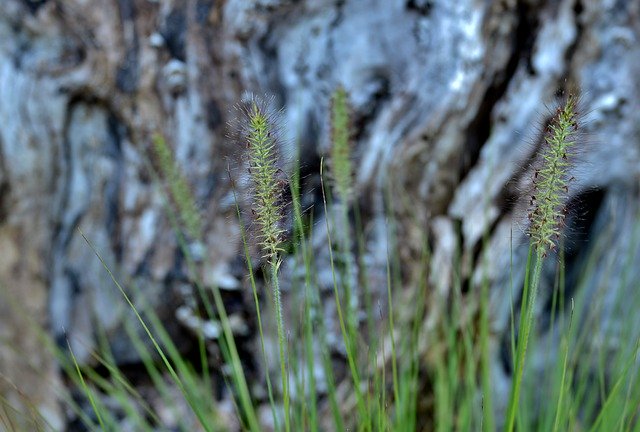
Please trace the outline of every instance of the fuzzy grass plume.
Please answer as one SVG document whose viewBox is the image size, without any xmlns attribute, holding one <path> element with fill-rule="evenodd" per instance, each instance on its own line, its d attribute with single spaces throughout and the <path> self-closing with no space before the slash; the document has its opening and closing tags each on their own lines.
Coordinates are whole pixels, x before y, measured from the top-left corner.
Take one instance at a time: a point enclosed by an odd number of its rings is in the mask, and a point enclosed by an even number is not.
<svg viewBox="0 0 640 432">
<path fill-rule="evenodd" d="M 578 128 L 577 98 L 570 93 L 564 105 L 558 108 L 547 128 L 544 145 L 541 154 L 541 167 L 534 172 L 534 192 L 531 197 L 530 204 L 533 208 L 529 215 L 530 225 L 528 232 L 537 251 L 545 255 L 550 250 L 555 250 L 555 242 L 560 236 L 561 225 L 564 220 L 564 205 L 570 179 L 567 175 L 567 171 L 570 166 L 570 161 L 576 142 L 576 135 Z"/>
<path fill-rule="evenodd" d="M 154 134 L 153 139 L 154 149 L 158 159 L 161 174 L 166 181 L 169 194 L 174 203 L 181 221 L 182 226 L 192 239 L 200 239 L 202 235 L 202 228 L 200 215 L 196 204 L 187 181 L 177 164 L 172 151 L 167 144 L 164 138 L 159 134 Z"/>
<path fill-rule="evenodd" d="M 350 158 L 351 148 L 350 116 L 348 102 L 348 95 L 345 89 L 340 86 L 333 93 L 331 104 L 331 155 L 330 159 L 331 165 L 331 172 L 337 196 L 345 202 L 349 199 L 353 183 L 352 166 Z"/>
<path fill-rule="evenodd" d="M 277 114 L 269 106 L 270 101 L 266 101 L 253 97 L 243 109 L 242 138 L 246 143 L 248 167 L 251 182 L 252 200 L 252 211 L 258 226 L 258 238 L 265 256 L 270 262 L 276 262 L 278 254 L 283 250 L 281 246 L 285 232 L 282 225 L 284 206 L 283 197 L 287 184 L 287 180 L 283 178 L 279 151 Z"/>
</svg>

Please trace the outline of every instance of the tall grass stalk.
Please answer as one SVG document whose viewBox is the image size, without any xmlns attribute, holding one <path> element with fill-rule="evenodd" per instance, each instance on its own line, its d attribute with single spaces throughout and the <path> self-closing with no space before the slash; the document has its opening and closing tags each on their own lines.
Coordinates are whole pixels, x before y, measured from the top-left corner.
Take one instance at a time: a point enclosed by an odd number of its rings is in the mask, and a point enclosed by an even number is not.
<svg viewBox="0 0 640 432">
<path fill-rule="evenodd" d="M 270 370 L 265 345 L 264 329 L 256 281 L 254 275 L 253 267 L 245 229 L 243 224 L 239 224 L 240 228 L 241 236 L 248 273 L 254 301 L 259 334 L 260 346 L 265 369 L 265 378 L 270 406 L 275 430 L 280 430 L 271 380 L 269 372 Z M 238 204 L 238 199 L 235 188 L 231 187 L 234 198 L 236 213 L 239 221 L 242 219 L 241 210 Z M 233 184 L 233 182 L 230 177 L 230 183 Z"/>
<path fill-rule="evenodd" d="M 556 241 L 560 237 L 561 224 L 564 220 L 564 202 L 568 188 L 567 172 L 570 165 L 569 159 L 573 153 L 578 127 L 577 98 L 570 94 L 562 107 L 558 108 L 547 129 L 545 139 L 545 145 L 540 155 L 541 165 L 534 173 L 534 193 L 531 197 L 530 203 L 533 207 L 529 216 L 530 221 L 529 234 L 531 238 L 527 262 L 519 331 L 514 374 L 507 413 L 506 430 L 510 432 L 513 430 L 517 413 L 527 348 L 535 314 L 535 303 L 541 278 L 543 262 L 549 250 L 556 250 Z M 529 273 L 533 256 L 533 274 L 529 280 Z"/>
<path fill-rule="evenodd" d="M 337 313 L 341 332 L 345 346 L 347 356 L 347 360 L 355 393 L 360 422 L 364 425 L 365 430 L 372 431 L 371 421 L 362 392 L 361 385 L 361 378 L 358 370 L 357 357 L 357 353 L 353 344 L 353 339 L 350 335 L 341 304 L 340 295 L 338 288 L 337 275 L 332 247 L 329 246 L 329 254 L 335 300 Z M 325 213 L 327 215 L 327 200 L 324 181 L 324 160 L 321 160 L 320 172 L 321 188 L 323 202 Z M 327 241 L 329 245 L 332 245 L 331 225 L 330 227 L 329 218 L 325 218 Z"/>
<path fill-rule="evenodd" d="M 253 213 L 257 222 L 259 240 L 268 266 L 268 281 L 271 286 L 276 318 L 284 409 L 285 432 L 291 431 L 290 404 L 287 351 L 278 272 L 282 262 L 278 255 L 283 251 L 282 245 L 284 230 L 281 224 L 283 209 L 282 197 L 286 183 L 278 174 L 282 171 L 278 164 L 279 150 L 278 133 L 275 115 L 270 113 L 268 102 L 253 98 L 244 112 L 246 123 L 243 137 L 246 141 L 250 177 L 252 182 L 253 204 Z"/>
<path fill-rule="evenodd" d="M 301 190 L 300 179 L 300 146 L 297 147 L 294 170 L 291 180 L 291 188 L 294 237 L 293 244 L 295 257 L 300 257 L 301 262 L 296 259 L 296 264 L 305 267 L 303 287 L 304 297 L 301 336 L 304 343 L 304 357 L 306 369 L 309 379 L 308 391 L 310 400 L 308 404 L 302 401 L 303 408 L 309 412 L 309 429 L 313 432 L 317 432 L 319 427 L 317 384 L 315 374 L 316 362 L 314 350 L 314 341 L 320 344 L 323 360 L 326 356 L 322 354 L 326 345 L 324 338 L 323 319 L 317 320 L 319 298 L 315 299 L 317 292 L 313 288 L 312 276 L 314 272 L 312 267 L 311 256 L 305 236 L 305 224 L 303 220 L 303 213 L 300 201 Z M 340 415 L 335 398 L 335 392 L 331 367 L 325 367 L 329 389 L 329 397 L 337 430 L 343 428 Z M 318 327 L 319 341 L 314 336 L 314 328 Z M 313 226 L 312 214 L 309 221 L 309 227 Z M 326 361 L 321 363 L 326 366 Z M 309 232 L 310 237 L 314 234 Z"/>
<path fill-rule="evenodd" d="M 341 235 L 337 238 L 338 244 L 337 252 L 341 255 L 340 280 L 344 289 L 344 299 L 347 333 L 352 347 L 357 347 L 359 336 L 359 321 L 358 317 L 359 307 L 359 299 L 353 283 L 353 262 L 351 225 L 349 219 L 349 211 L 352 201 L 354 178 L 351 160 L 351 130 L 348 97 L 346 90 L 340 86 L 333 92 L 331 104 L 331 133 L 330 156 L 329 162 L 331 167 L 332 194 L 328 193 L 328 203 L 337 204 L 338 216 L 338 221 L 343 231 Z M 337 202 L 333 202 L 332 198 L 336 198 Z"/>
</svg>

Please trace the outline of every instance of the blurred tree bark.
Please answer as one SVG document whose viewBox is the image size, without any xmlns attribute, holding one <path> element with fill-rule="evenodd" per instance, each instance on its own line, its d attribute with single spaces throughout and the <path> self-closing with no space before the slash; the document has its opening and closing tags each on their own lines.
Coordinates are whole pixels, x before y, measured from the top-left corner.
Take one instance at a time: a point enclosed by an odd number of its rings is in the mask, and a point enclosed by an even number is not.
<svg viewBox="0 0 640 432">
<path fill-rule="evenodd" d="M 465 306 L 474 311 L 481 266 L 491 284 L 491 351 L 498 411 L 509 384 L 509 368 L 501 351 L 509 328 L 508 271 L 512 231 L 515 245 L 522 244 L 517 197 L 530 180 L 527 163 L 541 139 L 536 127 L 557 89 L 581 88 L 589 115 L 586 130 L 591 145 L 578 162 L 571 196 L 584 205 L 580 217 L 568 222 L 568 279 L 576 278 L 581 264 L 596 252 L 584 246 L 586 238 L 610 243 L 609 253 L 637 251 L 630 234 L 636 222 L 640 160 L 640 85 L 640 5 L 635 1 L 450 0 L 226 0 L 3 0 L 0 4 L 0 280 L 0 393 L 17 407 L 29 400 L 59 429 L 67 420 L 56 399 L 60 379 L 51 352 L 42 344 L 36 325 L 44 325 L 64 348 L 67 336 L 80 362 L 89 362 L 97 328 L 104 328 L 119 362 L 137 362 L 135 351 L 122 336 L 128 313 L 102 266 L 75 228 L 80 227 L 123 283 L 138 287 L 178 335 L 185 325 L 174 317 L 190 281 L 165 212 L 162 195 L 148 172 L 153 160 L 152 135 L 164 135 L 190 184 L 205 224 L 199 270 L 207 285 L 219 285 L 252 310 L 243 283 L 240 249 L 225 159 L 238 157 L 242 149 L 226 137 L 232 108 L 245 90 L 275 95 L 278 104 L 286 107 L 286 143 L 301 145 L 301 161 L 310 195 L 328 142 L 328 98 L 338 84 L 348 89 L 353 107 L 358 172 L 355 189 L 367 217 L 367 243 L 372 265 L 385 269 L 384 189 L 389 182 L 402 191 L 390 205 L 400 217 L 401 254 L 407 267 L 405 296 L 410 297 L 420 275 L 413 270 L 423 247 L 421 233 L 429 233 L 433 251 L 428 328 L 441 314 L 435 297 L 446 298 L 452 286 L 454 257 L 461 254 L 463 285 L 470 287 Z M 490 252 L 486 267 L 479 251 L 486 233 Z M 514 247 L 514 268 L 522 267 L 522 248 Z M 618 289 L 630 291 L 640 266 Z M 612 255 L 601 253 L 595 259 L 605 265 Z"/>
</svg>

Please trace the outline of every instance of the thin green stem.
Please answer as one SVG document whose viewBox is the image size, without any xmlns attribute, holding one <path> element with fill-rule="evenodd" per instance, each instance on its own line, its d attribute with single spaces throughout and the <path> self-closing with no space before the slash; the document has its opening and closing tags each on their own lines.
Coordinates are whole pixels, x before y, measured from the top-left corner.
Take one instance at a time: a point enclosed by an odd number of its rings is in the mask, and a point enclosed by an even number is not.
<svg viewBox="0 0 640 432">
<path fill-rule="evenodd" d="M 327 239 L 329 246 L 329 252 L 330 264 L 333 281 L 333 286 L 337 312 L 341 331 L 345 345 L 347 356 L 349 366 L 354 386 L 358 408 L 362 422 L 365 422 L 366 430 L 371 431 L 371 426 L 370 419 L 367 413 L 366 405 L 362 393 L 360 386 L 360 377 L 358 373 L 354 349 L 351 343 L 347 329 L 338 291 L 336 278 L 335 261 L 333 255 L 330 224 L 328 218 L 325 217 L 325 221 L 327 233 Z M 320 173 L 321 189 L 325 214 L 327 213 L 327 202 L 324 185 L 323 172 L 324 161 L 321 159 Z"/>
<path fill-rule="evenodd" d="M 571 333 L 571 329 L 573 320 L 574 306 L 572 300 L 571 312 L 570 317 L 569 328 L 566 334 L 563 339 L 563 345 L 564 355 L 561 379 L 555 418 L 554 423 L 553 432 L 558 431 L 563 410 L 562 408 L 564 401 L 566 382 L 567 367 L 569 352 L 569 337 Z"/>
<path fill-rule="evenodd" d="M 521 318 L 520 334 L 517 346 L 517 355 L 510 399 L 507 413 L 506 432 L 512 432 L 514 428 L 516 415 L 518 410 L 518 406 L 524 368 L 527 346 L 533 324 L 533 320 L 535 309 L 535 301 L 541 276 L 543 260 L 543 252 L 537 247 L 535 255 L 535 261 L 533 275 L 530 281 L 530 285 L 527 291 L 528 278 L 529 260 L 527 266 L 527 274 L 525 278 L 525 293 L 521 313 L 525 314 Z M 532 252 L 533 246 L 531 246 L 529 256 Z"/>
<path fill-rule="evenodd" d="M 78 362 L 72 349 L 69 341 L 67 338 L 67 346 L 77 373 L 79 379 L 84 391 L 88 398 L 91 406 L 101 427 L 101 430 L 106 431 L 112 428 L 107 429 L 101 415 L 102 409 L 98 407 L 92 391 L 88 386 L 85 381 Z"/>
<path fill-rule="evenodd" d="M 358 340 L 358 299 L 352 283 L 352 273 L 353 275 L 352 263 L 353 257 L 351 251 L 351 238 L 348 234 L 343 237 L 339 243 L 340 251 L 342 253 L 344 262 L 342 278 L 344 282 L 344 291 L 345 295 L 347 330 L 351 345 L 355 347 Z M 347 201 L 340 202 L 340 215 L 343 228 L 348 233 L 350 229 Z"/>
<path fill-rule="evenodd" d="M 275 403 L 270 375 L 269 374 L 269 368 L 265 345 L 264 330 L 260 305 L 254 273 L 249 249 L 245 227 L 242 223 L 239 223 L 243 247 L 253 296 L 259 333 L 260 339 L 261 350 L 263 358 L 265 371 L 265 377 L 267 386 L 268 396 L 271 408 L 275 431 L 279 431 L 280 429 L 275 409 Z M 242 218 L 235 188 L 231 187 L 232 190 L 238 221 L 242 222 Z M 230 172 L 228 171 L 230 180 L 231 180 Z"/>
<path fill-rule="evenodd" d="M 290 418 L 290 404 L 288 386 L 287 364 L 286 351 L 286 340 L 284 330 L 283 315 L 282 311 L 281 296 L 278 277 L 278 270 L 280 265 L 280 261 L 271 261 L 270 264 L 272 289 L 273 293 L 273 298 L 276 315 L 279 350 L 283 393 L 285 428 L 286 432 L 291 431 Z"/>
<path fill-rule="evenodd" d="M 388 246 L 389 242 L 387 241 L 386 265 L 387 279 L 387 298 L 388 302 L 389 324 L 391 347 L 392 351 L 391 355 L 392 369 L 392 375 L 394 396 L 396 404 L 400 404 L 399 390 L 398 386 L 399 384 L 398 379 L 397 356 L 395 340 L 394 313 L 391 289 L 391 269 Z"/>
</svg>

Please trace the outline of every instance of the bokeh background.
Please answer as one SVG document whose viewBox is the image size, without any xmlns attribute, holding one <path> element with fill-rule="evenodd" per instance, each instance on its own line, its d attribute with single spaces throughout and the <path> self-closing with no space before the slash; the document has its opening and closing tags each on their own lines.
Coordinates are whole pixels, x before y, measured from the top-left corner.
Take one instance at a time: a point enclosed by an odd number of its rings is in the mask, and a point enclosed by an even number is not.
<svg viewBox="0 0 640 432">
<path fill-rule="evenodd" d="M 198 272 L 207 285 L 221 287 L 237 325 L 245 362 L 259 368 L 251 293 L 247 287 L 228 166 L 242 155 L 242 144 L 228 137 L 235 106 L 247 92 L 274 96 L 275 106 L 284 108 L 283 151 L 293 160 L 299 149 L 305 207 L 318 206 L 320 159 L 326 154 L 330 135 L 328 113 L 330 95 L 339 84 L 348 91 L 352 109 L 355 173 L 354 190 L 363 215 L 367 260 L 373 269 L 374 288 L 384 293 L 387 238 L 385 207 L 390 205 L 397 215 L 404 290 L 393 294 L 410 300 L 422 274 L 413 268 L 422 251 L 422 233 L 428 233 L 432 250 L 427 328 L 446 312 L 432 299 L 448 297 L 454 278 L 462 280 L 465 308 L 478 309 L 474 294 L 482 276 L 490 280 L 490 345 L 497 412 L 503 409 L 510 383 L 509 337 L 510 281 L 520 287 L 521 269 L 525 256 L 521 198 L 531 181 L 530 160 L 541 140 L 541 129 L 562 92 L 580 92 L 583 106 L 583 146 L 569 193 L 574 211 L 565 226 L 567 290 L 586 290 L 602 311 L 602 325 L 615 329 L 622 318 L 640 320 L 636 309 L 615 310 L 610 299 L 620 295 L 637 298 L 640 269 L 636 224 L 640 203 L 640 1 L 627 0 L 1 0 L 0 5 L 0 286 L 0 394 L 19 407 L 26 396 L 59 429 L 74 420 L 59 402 L 57 387 L 65 384 L 52 355 L 31 322 L 36 319 L 64 347 L 68 339 L 80 363 L 90 363 L 98 326 L 106 331 L 117 362 L 135 374 L 141 362 L 122 332 L 131 313 L 77 228 L 87 236 L 124 285 L 135 286 L 154 307 L 187 355 L 193 350 L 194 311 L 189 308 L 190 279 L 166 213 L 162 190 L 149 172 L 154 163 L 153 135 L 163 136 L 185 174 L 202 218 L 202 240 L 191 245 L 199 253 Z M 551 263 L 542 283 L 538 328 L 542 338 L 556 339 L 546 324 L 555 271 Z M 320 269 L 319 289 L 327 291 L 326 320 L 332 320 L 331 279 Z M 624 341 L 593 336 L 593 349 L 614 350 Z M 595 262 L 596 274 L 583 284 L 576 284 L 585 262 Z M 320 229 L 315 240 L 319 262 L 329 263 Z M 425 369 L 434 342 L 424 339 Z M 546 359 L 535 346 L 532 364 L 542 364 Z M 383 199 L 389 183 L 403 192 Z M 322 224 L 323 213 L 319 205 L 314 217 Z M 295 270 L 284 265 L 284 279 Z"/>
</svg>

